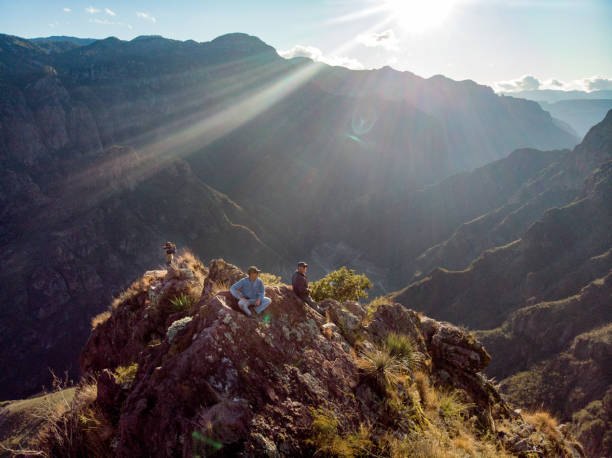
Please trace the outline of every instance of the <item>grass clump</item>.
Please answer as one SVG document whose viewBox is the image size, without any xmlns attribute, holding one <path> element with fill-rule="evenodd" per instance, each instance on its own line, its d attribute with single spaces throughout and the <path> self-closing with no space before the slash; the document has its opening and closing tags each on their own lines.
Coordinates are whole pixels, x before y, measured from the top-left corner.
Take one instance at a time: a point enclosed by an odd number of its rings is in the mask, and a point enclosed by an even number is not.
<svg viewBox="0 0 612 458">
<path fill-rule="evenodd" d="M 440 416 L 443 418 L 446 423 L 452 426 L 460 422 L 463 417 L 467 415 L 469 405 L 465 403 L 461 400 L 458 391 L 442 391 L 438 393 L 437 402 Z"/>
<path fill-rule="evenodd" d="M 382 393 L 385 393 L 399 382 L 404 371 L 405 367 L 397 357 L 392 355 L 386 350 L 374 350 L 365 352 L 357 361 L 357 365 L 366 377 L 373 381 Z"/>
<path fill-rule="evenodd" d="M 230 287 L 231 286 L 229 282 L 223 281 L 215 281 L 211 283 L 211 296 L 215 296 L 220 293 L 225 291 L 229 291 Z"/>
<path fill-rule="evenodd" d="M 97 386 L 93 379 L 86 379 L 78 385 L 72 399 L 63 403 L 50 404 L 47 408 L 41 409 L 38 413 L 44 417 L 45 424 L 36 441 L 41 456 L 80 456 L 95 457 L 112 456 L 110 441 L 114 431 L 112 426 L 94 403 L 97 396 Z"/>
<path fill-rule="evenodd" d="M 432 406 L 436 399 L 436 395 L 435 391 L 430 384 L 429 379 L 426 374 L 421 372 L 417 372 L 414 377 L 414 384 L 419 395 L 421 403 L 424 408 L 428 408 Z"/>
<path fill-rule="evenodd" d="M 185 293 L 181 293 L 176 296 L 170 300 L 170 312 L 173 313 L 183 312 L 190 311 L 193 307 L 197 301 L 197 299 L 191 295 L 183 294 Z"/>
<path fill-rule="evenodd" d="M 417 351 L 415 342 L 410 336 L 403 334 L 389 333 L 385 342 L 385 347 L 390 355 L 399 359 L 408 370 L 412 372 L 418 368 L 423 359 L 421 353 Z"/>
<path fill-rule="evenodd" d="M 436 435 L 433 431 L 426 430 L 421 432 L 414 432 L 401 439 L 387 434 L 383 439 L 384 449 L 384 456 L 388 456 L 394 458 L 416 457 L 423 458 L 448 458 L 457 456 L 448 452 L 448 445 L 443 442 L 442 438 Z"/>
<path fill-rule="evenodd" d="M 547 412 L 543 411 L 535 411 L 537 412 L 523 414 L 523 417 L 527 422 L 532 424 L 543 437 L 543 444 L 546 449 L 551 449 L 557 456 L 570 456 L 572 455 L 563 443 L 562 435 L 559 430 L 557 420 Z"/>
<path fill-rule="evenodd" d="M 119 296 L 114 299 L 111 304 L 111 309 L 116 309 L 120 305 L 125 303 L 131 300 L 137 296 L 142 290 L 139 286 L 138 282 L 134 282 L 130 287 L 120 293 Z"/>
<path fill-rule="evenodd" d="M 339 432 L 339 422 L 333 411 L 323 408 L 311 410 L 313 416 L 312 431 L 311 438 L 307 440 L 307 443 L 315 447 L 318 454 L 329 456 L 348 457 L 364 457 L 371 456 L 374 449 L 374 444 L 371 439 L 372 433 L 370 426 L 361 424 L 358 430 L 347 434 L 343 437 Z"/>
</svg>

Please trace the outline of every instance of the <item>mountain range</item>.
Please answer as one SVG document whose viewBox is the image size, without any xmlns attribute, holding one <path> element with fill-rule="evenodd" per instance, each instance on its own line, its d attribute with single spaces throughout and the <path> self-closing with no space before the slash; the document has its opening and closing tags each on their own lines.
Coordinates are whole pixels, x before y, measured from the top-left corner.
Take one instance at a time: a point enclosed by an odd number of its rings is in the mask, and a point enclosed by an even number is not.
<svg viewBox="0 0 612 458">
<path fill-rule="evenodd" d="M 374 295 L 395 291 L 384 300 L 401 304 L 439 320 L 447 320 L 469 327 L 493 357 L 485 372 L 501 381 L 500 390 L 514 404 L 527 408 L 544 407 L 569 424 L 590 457 L 611 454 L 612 373 L 611 293 L 612 255 L 612 110 L 581 139 L 534 101 L 496 95 L 490 88 L 468 81 L 454 81 L 439 75 L 428 79 L 390 69 L 353 71 L 300 58 L 285 60 L 258 38 L 232 33 L 203 44 L 145 35 L 128 42 L 112 38 L 94 41 L 64 37 L 29 40 L 0 34 L 0 363 L 12 370 L 0 373 L 0 399 L 24 397 L 39 391 L 49 380 L 49 368 L 76 376 L 78 353 L 91 332 L 90 318 L 106 309 L 113 296 L 121 297 L 119 314 L 131 311 L 129 283 L 162 262 L 162 246 L 167 239 L 207 260 L 221 256 L 239 266 L 255 265 L 288 279 L 297 260 L 308 260 L 312 280 L 344 264 L 366 273 L 375 283 Z M 122 363 L 121 347 L 108 352 L 97 349 L 93 354 L 113 361 L 80 362 L 82 367 L 111 368 Z M 156 366 L 148 361 L 138 380 L 150 380 Z M 142 386 L 130 405 L 135 409 L 151 385 Z M 114 321 L 132 344 L 131 328 Z M 163 359 L 173 355 L 137 347 Z M 110 324 L 92 333 L 99 340 Z M 466 330 L 462 332 L 469 348 L 474 345 Z"/>
<path fill-rule="evenodd" d="M 381 292 L 401 288 L 412 277 L 414 257 L 451 235 L 457 224 L 498 207 L 500 200 L 494 193 L 474 195 L 468 175 L 449 176 L 500 158 L 519 147 L 572 148 L 578 141 L 534 102 L 497 96 L 490 88 L 468 81 L 457 82 L 440 76 L 427 79 L 388 68 L 356 72 L 299 59 L 287 61 L 256 37 L 232 33 L 206 43 L 183 42 L 150 35 L 127 42 L 112 38 L 88 43 L 78 40 L 35 41 L 0 35 L 0 134 L 1 150 L 0 299 L 2 304 L 0 362 L 11 362 L 12 371 L 0 375 L 1 398 L 23 396 L 37 391 L 48 378 L 48 367 L 74 374 L 76 356 L 89 331 L 89 318 L 99 312 L 137 274 L 161 261 L 161 245 L 169 239 L 207 259 L 219 255 L 241 266 L 254 264 L 287 277 L 298 259 L 309 259 L 313 278 L 345 263 L 368 272 Z M 454 200 L 440 202 L 443 187 L 455 187 Z M 482 191 L 490 190 L 499 177 L 484 175 Z M 521 180 L 509 177 L 509 187 Z"/>
<path fill-rule="evenodd" d="M 589 92 L 576 90 L 565 91 L 561 90 L 540 89 L 538 90 L 528 90 L 509 92 L 499 92 L 503 95 L 536 101 L 555 118 L 562 122 L 566 129 L 575 133 L 579 138 L 583 138 L 590 128 L 601 120 L 612 107 L 612 90 L 597 90 Z"/>
</svg>

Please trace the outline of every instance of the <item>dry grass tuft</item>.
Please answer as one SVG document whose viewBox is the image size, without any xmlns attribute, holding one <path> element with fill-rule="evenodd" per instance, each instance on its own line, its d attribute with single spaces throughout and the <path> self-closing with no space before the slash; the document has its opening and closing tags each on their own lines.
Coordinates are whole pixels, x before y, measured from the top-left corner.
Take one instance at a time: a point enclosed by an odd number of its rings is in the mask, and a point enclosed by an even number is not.
<svg viewBox="0 0 612 458">
<path fill-rule="evenodd" d="M 211 295 L 214 296 L 222 292 L 229 291 L 229 290 L 231 286 L 228 282 L 224 281 L 220 281 L 218 282 L 212 282 L 211 285 Z"/>
<path fill-rule="evenodd" d="M 339 432 L 339 422 L 335 415 L 332 411 L 322 408 L 311 410 L 313 416 L 312 433 L 311 438 L 307 440 L 307 443 L 315 447 L 317 451 L 317 455 L 343 457 L 358 457 L 373 456 L 374 446 L 372 439 L 373 432 L 370 425 L 360 424 L 358 430 L 347 434 L 343 437 Z"/>
<path fill-rule="evenodd" d="M 417 372 L 414 377 L 414 383 L 420 398 L 421 403 L 425 409 L 432 407 L 436 401 L 437 397 L 435 391 L 431 386 L 429 381 L 429 377 L 425 374 L 421 372 Z"/>
<path fill-rule="evenodd" d="M 524 419 L 535 426 L 537 430 L 556 439 L 560 439 L 560 434 L 557 428 L 558 424 L 555 418 L 548 413 L 543 411 L 539 411 L 531 413 L 527 413 L 523 415 Z"/>
<path fill-rule="evenodd" d="M 111 311 L 106 311 L 94 316 L 91 320 L 91 326 L 92 330 L 96 328 L 104 323 L 109 319 L 111 315 Z"/>
<path fill-rule="evenodd" d="M 381 305 L 391 305 L 392 301 L 388 297 L 382 296 L 378 296 L 370 301 L 366 307 L 366 315 L 363 321 L 363 325 L 369 324 L 371 322 L 376 311 Z"/>
<path fill-rule="evenodd" d="M 440 415 L 449 426 L 456 426 L 467 413 L 470 406 L 461 400 L 458 391 L 440 391 L 437 395 L 437 403 Z"/>
<path fill-rule="evenodd" d="M 43 452 L 44 456 L 76 456 L 99 457 L 111 456 L 110 440 L 114 432 L 113 428 L 94 404 L 97 394 L 97 387 L 93 379 L 85 379 L 77 387 L 73 399 L 62 403 L 50 404 L 41 408 L 38 413 L 45 421 L 45 425 L 37 438 L 38 448 Z"/>
</svg>

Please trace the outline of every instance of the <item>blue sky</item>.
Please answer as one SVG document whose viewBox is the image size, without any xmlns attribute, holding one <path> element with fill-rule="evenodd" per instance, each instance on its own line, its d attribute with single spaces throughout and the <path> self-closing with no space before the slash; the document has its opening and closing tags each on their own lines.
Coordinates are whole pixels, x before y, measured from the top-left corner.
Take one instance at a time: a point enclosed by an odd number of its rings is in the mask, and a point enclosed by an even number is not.
<svg viewBox="0 0 612 458">
<path fill-rule="evenodd" d="M 258 36 L 287 57 L 302 55 L 326 62 L 356 68 L 374 68 L 389 65 L 399 70 L 408 70 L 425 77 L 441 74 L 457 79 L 468 79 L 508 90 L 531 88 L 588 89 L 612 89 L 612 0 L 357 0 L 259 1 L 249 0 L 203 1 L 188 0 L 172 2 L 96 0 L 87 2 L 46 0 L 0 0 L 0 32 L 29 38 L 54 35 L 100 38 L 112 36 L 128 40 L 140 35 L 155 34 L 181 40 L 207 41 L 224 33 L 243 32 Z"/>
</svg>

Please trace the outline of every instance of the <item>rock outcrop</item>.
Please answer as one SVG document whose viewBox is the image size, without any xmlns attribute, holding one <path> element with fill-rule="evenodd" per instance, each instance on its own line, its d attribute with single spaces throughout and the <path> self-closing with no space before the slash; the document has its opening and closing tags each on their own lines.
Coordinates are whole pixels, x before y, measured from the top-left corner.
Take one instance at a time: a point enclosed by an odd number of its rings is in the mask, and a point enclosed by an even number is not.
<svg viewBox="0 0 612 458">
<path fill-rule="evenodd" d="M 475 439 L 480 447 L 521 456 L 580 456 L 580 451 L 556 430 L 557 442 L 515 413 L 481 372 L 489 364 L 490 356 L 475 338 L 450 324 L 423 317 L 397 303 L 387 303 L 367 311 L 358 302 L 341 303 L 328 299 L 321 303 L 327 309 L 326 318 L 309 308 L 285 285 L 266 287 L 266 294 L 273 302 L 260 316 L 246 317 L 237 307 L 236 301 L 227 290 L 228 283 L 244 275 L 236 266 L 214 259 L 206 269 L 195 258 L 179 259 L 178 268 L 170 272 L 148 272 L 114 304 L 109 318 L 94 329 L 80 359 L 84 380 L 95 380 L 97 395 L 88 407 L 109 434 L 96 436 L 100 446 L 115 456 L 260 456 L 310 456 L 314 453 L 401 456 L 392 450 L 425 440 L 417 435 L 448 434 L 445 428 L 460 428 L 461 434 L 489 435 L 497 440 Z M 419 366 L 404 366 L 399 359 L 379 373 L 395 381 L 387 385 L 363 363 L 385 353 L 389 333 L 405 336 L 411 344 L 410 356 Z M 169 310 L 179 296 L 200 294 L 197 301 L 178 310 Z M 44 434 L 43 446 L 57 447 L 52 435 Z M 355 436 L 364 441 L 354 446 Z M 450 443 L 437 445 L 450 450 Z M 459 411 L 444 410 L 456 405 Z"/>
</svg>

